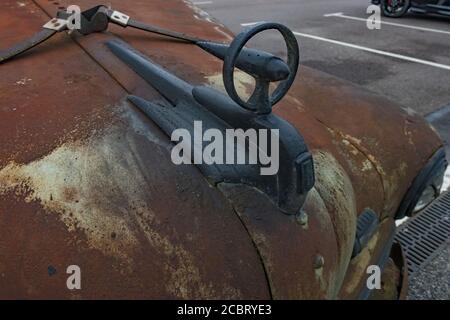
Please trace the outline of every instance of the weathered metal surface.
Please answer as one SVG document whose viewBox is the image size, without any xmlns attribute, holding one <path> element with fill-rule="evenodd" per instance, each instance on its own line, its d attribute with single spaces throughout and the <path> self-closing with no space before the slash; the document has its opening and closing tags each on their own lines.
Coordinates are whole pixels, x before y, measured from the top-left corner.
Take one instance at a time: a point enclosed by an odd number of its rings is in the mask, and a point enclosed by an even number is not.
<svg viewBox="0 0 450 320">
<path fill-rule="evenodd" d="M 303 73 L 301 78 L 290 91 L 293 96 L 298 99 L 306 113 L 324 125 L 333 137 L 333 142 L 351 154 L 362 154 L 365 158 L 364 162 L 354 163 L 356 159 L 344 161 L 350 164 L 349 168 L 345 167 L 358 191 L 358 212 L 362 212 L 363 206 L 375 202 L 384 206 L 379 210 L 375 210 L 384 218 L 393 214 L 397 209 L 404 194 L 417 174 L 427 161 L 442 144 L 437 135 L 427 122 L 413 111 L 409 109 L 402 109 L 393 102 L 369 92 L 358 89 L 349 83 L 307 68 L 303 68 Z M 376 172 L 382 184 L 382 190 L 370 189 L 377 181 L 368 180 L 366 175 L 372 171 Z M 287 105 L 279 109 L 288 109 Z M 356 177 L 361 175 L 362 181 Z"/>
<path fill-rule="evenodd" d="M 250 191 L 238 192 L 227 186 L 221 186 L 227 196 L 237 203 L 236 210 L 243 218 L 266 263 L 268 277 L 271 282 L 272 293 L 275 298 L 314 298 L 336 298 L 343 282 L 352 253 L 356 223 L 356 213 L 353 187 L 347 175 L 331 153 L 323 151 L 317 151 L 313 153 L 317 178 L 316 186 L 309 194 L 303 210 L 308 216 L 308 223 L 302 228 L 296 227 L 296 219 L 285 217 L 275 214 L 273 208 L 255 195 L 249 196 Z M 318 256 L 323 257 L 324 263 L 323 267 L 315 268 L 315 262 Z"/>
<path fill-rule="evenodd" d="M 194 168 L 173 166 L 169 156 L 169 142 L 155 126 L 134 110 L 125 113 L 122 100 L 128 92 L 150 100 L 160 97 L 155 90 L 116 58 L 105 46 L 105 42 L 118 36 L 181 78 L 195 84 L 209 84 L 221 88 L 222 62 L 192 45 L 113 25 L 108 32 L 84 37 L 58 35 L 42 46 L 0 67 L 0 193 L 0 297 L 166 297 L 177 298 L 224 297 L 269 298 L 269 286 L 273 298 L 345 298 L 358 296 L 365 281 L 365 268 L 376 259 L 391 234 L 394 214 L 410 183 L 441 142 L 424 121 L 410 112 L 401 111 L 395 104 L 324 74 L 303 67 L 288 95 L 273 110 L 297 128 L 305 138 L 315 160 L 317 181 L 305 204 L 306 223 L 278 212 L 256 192 L 223 185 L 219 190 L 212 188 Z M 131 2 L 109 0 L 113 8 L 162 27 L 217 41 L 231 41 L 231 33 L 199 10 L 178 0 L 138 0 Z M 46 14 L 29 0 L 21 7 L 14 0 L 0 3 L 0 45 L 6 47 L 30 35 L 69 1 L 36 1 Z M 351 260 L 357 216 L 367 206 L 384 217 L 379 232 L 369 244 L 368 253 Z M 84 289 L 77 293 L 66 290 L 64 266 L 78 263 L 84 271 Z M 237 72 L 236 84 L 243 93 L 249 89 L 248 77 Z M 78 1 L 83 9 L 96 5 L 96 1 Z M 51 277 L 47 270 L 51 265 L 59 271 Z M 24 23 L 10 27 L 15 20 Z"/>
<path fill-rule="evenodd" d="M 381 276 L 381 290 L 371 290 L 370 299 L 379 300 L 384 299 L 382 300 L 391 299 L 406 300 L 408 293 L 408 279 L 409 275 L 406 266 L 405 256 L 401 246 L 398 242 L 394 242 L 391 250 L 389 259 L 388 260 Z"/>
<path fill-rule="evenodd" d="M 339 297 L 343 299 L 353 299 L 366 298 L 370 293 L 366 285 L 367 277 L 368 279 L 367 268 L 371 265 L 376 265 L 383 268 L 389 255 L 391 247 L 391 241 L 393 240 L 395 229 L 395 223 L 393 219 L 388 218 L 381 222 L 380 226 L 374 236 L 370 240 L 366 247 L 364 247 L 360 254 L 351 260 L 349 264 L 343 286 L 340 288 Z"/>
</svg>

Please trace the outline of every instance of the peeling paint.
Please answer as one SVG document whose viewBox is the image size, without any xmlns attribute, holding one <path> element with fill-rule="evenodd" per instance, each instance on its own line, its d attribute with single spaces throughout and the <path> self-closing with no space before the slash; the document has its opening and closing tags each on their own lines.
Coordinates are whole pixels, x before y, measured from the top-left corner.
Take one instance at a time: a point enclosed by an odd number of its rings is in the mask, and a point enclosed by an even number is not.
<svg viewBox="0 0 450 320">
<path fill-rule="evenodd" d="M 374 251 L 378 243 L 379 237 L 379 231 L 377 231 L 368 242 L 367 246 L 363 248 L 359 255 L 352 260 L 351 264 L 355 266 L 353 275 L 348 282 L 346 282 L 344 289 L 347 294 L 350 294 L 356 292 L 357 286 L 363 281 L 363 277 L 367 276 L 366 270 L 370 262 L 373 257 Z"/>
<path fill-rule="evenodd" d="M 356 217 L 357 219 L 355 196 L 351 182 L 345 171 L 331 153 L 315 150 L 313 154 L 316 176 L 316 182 L 315 187 L 330 213 L 336 234 L 339 251 L 339 259 L 336 280 L 339 285 L 343 282 L 346 270 L 351 257 L 354 242 L 356 226 Z"/>
<path fill-rule="evenodd" d="M 236 87 L 236 91 L 241 98 L 248 98 L 252 94 L 255 84 L 254 78 L 246 73 L 239 70 L 236 70 L 234 74 L 235 83 Z M 221 91 L 225 93 L 226 91 L 223 81 L 223 74 L 221 72 L 205 77 L 208 84 Z"/>
<path fill-rule="evenodd" d="M 373 169 L 373 165 L 372 164 L 369 160 L 365 160 L 362 165 L 362 168 L 361 169 L 363 172 L 368 171 Z"/>
<path fill-rule="evenodd" d="M 342 139 L 342 143 L 349 149 L 352 154 L 356 156 L 357 155 L 360 153 L 357 148 L 354 147 L 352 143 L 349 143 L 351 142 L 345 139 Z"/>
<path fill-rule="evenodd" d="M 408 141 L 408 143 L 414 146 L 415 145 L 413 139 L 413 134 L 411 130 L 409 128 L 411 124 L 412 123 L 408 120 L 405 120 L 403 130 L 404 135 L 407 137 Z"/>
<path fill-rule="evenodd" d="M 18 196 L 25 197 L 25 202 L 39 202 L 47 213 L 57 215 L 69 232 L 80 232 L 85 235 L 89 248 L 100 250 L 103 254 L 119 259 L 128 265 L 131 273 L 133 262 L 132 257 L 133 251 L 139 249 L 142 233 L 150 245 L 167 257 L 165 261 L 166 274 L 169 278 L 166 284 L 167 291 L 180 298 L 194 298 L 223 296 L 224 292 L 216 293 L 211 283 L 204 283 L 190 253 L 180 245 L 174 244 L 166 237 L 157 231 L 160 224 L 157 214 L 151 209 L 147 192 L 144 186 L 148 185 L 139 162 L 139 154 L 134 153 L 135 147 L 131 138 L 117 125 L 108 129 L 100 136 L 92 136 L 84 140 L 65 143 L 46 156 L 26 164 L 11 162 L 0 170 L 0 195 L 13 192 Z M 159 144 L 162 148 L 166 148 L 165 144 L 149 132 L 136 116 L 129 111 L 123 114 L 123 118 L 128 118 L 127 123 L 133 127 L 133 132 L 141 132 L 152 141 Z M 240 292 L 236 289 L 227 286 L 228 297 L 239 298 Z"/>
<path fill-rule="evenodd" d="M 25 77 L 15 82 L 15 84 L 20 85 L 25 85 L 29 82 L 33 80 L 30 78 Z"/>
<path fill-rule="evenodd" d="M 107 186 L 113 187 L 111 182 L 102 187 L 109 170 L 105 170 L 106 162 L 102 155 L 95 152 L 102 148 L 105 156 L 112 151 L 107 149 L 106 140 L 99 143 L 90 142 L 86 145 L 79 143 L 72 143 L 64 145 L 53 151 L 50 155 L 30 163 L 22 165 L 12 162 L 0 171 L 0 195 L 12 190 L 20 194 L 26 194 L 28 189 L 30 191 L 26 197 L 27 202 L 37 201 L 41 203 L 46 210 L 57 213 L 65 224 L 68 231 L 83 230 L 91 247 L 101 250 L 105 254 L 126 259 L 126 252 L 136 245 L 137 241 L 125 220 L 109 211 L 97 190 Z M 113 231 L 117 234 L 120 241 L 110 241 L 110 235 Z"/>
</svg>

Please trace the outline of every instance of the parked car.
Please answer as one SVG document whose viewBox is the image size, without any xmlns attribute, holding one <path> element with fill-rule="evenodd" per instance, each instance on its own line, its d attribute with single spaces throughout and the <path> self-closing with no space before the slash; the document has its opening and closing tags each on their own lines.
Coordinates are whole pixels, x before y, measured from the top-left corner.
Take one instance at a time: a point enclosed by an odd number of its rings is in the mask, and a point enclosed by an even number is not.
<svg viewBox="0 0 450 320">
<path fill-rule="evenodd" d="M 450 0 L 372 0 L 372 4 L 380 5 L 382 10 L 383 15 L 390 17 L 401 17 L 410 10 L 416 13 L 432 13 L 450 16 Z"/>
<path fill-rule="evenodd" d="M 407 269 L 400 245 L 393 242 L 397 220 L 418 211 L 437 197 L 446 165 L 442 141 L 424 118 L 378 95 L 324 73 L 300 65 L 297 77 L 298 45 L 288 29 L 278 24 L 260 24 L 235 37 L 227 28 L 185 0 L 108 1 L 115 11 L 101 6 L 85 12 L 81 31 L 59 32 L 67 21 L 62 13 L 54 20 L 62 4 L 48 1 L 38 3 L 5 0 L 0 3 L 0 58 L 0 189 L 0 298 L 43 299 L 57 298 L 236 299 L 329 299 L 405 298 L 407 290 Z M 201 119 L 212 128 L 274 128 L 280 131 L 280 172 L 274 177 L 260 178 L 251 167 L 195 165 L 176 165 L 171 158 L 171 132 L 182 124 Z M 242 49 L 249 37 L 268 28 L 276 28 L 285 36 L 290 55 L 287 64 L 265 52 Z M 376 265 L 382 270 L 382 290 L 367 287 L 368 267 Z M 248 103 L 236 98 L 252 90 L 247 72 L 257 78 L 258 91 Z M 268 80 L 282 79 L 280 90 L 268 100 Z M 184 33 L 170 32 L 180 40 L 168 39 L 163 28 Z M 83 11 L 89 8 L 93 1 L 78 0 Z M 81 269 L 81 281 L 69 277 Z M 104 32 L 108 20 L 116 24 Z M 235 63 L 241 70 L 232 76 Z"/>
</svg>

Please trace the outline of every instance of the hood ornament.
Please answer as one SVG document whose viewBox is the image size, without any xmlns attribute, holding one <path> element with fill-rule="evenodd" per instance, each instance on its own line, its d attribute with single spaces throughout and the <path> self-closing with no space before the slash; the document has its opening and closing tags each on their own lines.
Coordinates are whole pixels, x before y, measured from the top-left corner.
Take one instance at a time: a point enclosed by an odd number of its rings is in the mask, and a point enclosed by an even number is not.
<svg viewBox="0 0 450 320">
<path fill-rule="evenodd" d="M 194 86 L 177 77 L 152 61 L 151 59 L 122 41 L 118 40 L 107 41 L 107 45 L 115 55 L 161 94 L 165 101 L 151 101 L 132 95 L 127 98 L 159 126 L 170 138 L 175 130 L 181 128 L 188 130 L 191 136 L 195 136 L 195 121 L 201 121 L 204 130 L 217 129 L 226 137 L 226 129 L 258 130 L 277 131 L 279 135 L 279 171 L 273 175 L 260 175 L 261 164 L 229 164 L 225 162 L 209 164 L 199 163 L 195 164 L 209 181 L 216 186 L 224 183 L 249 185 L 259 190 L 284 213 L 293 215 L 298 213 L 315 181 L 313 159 L 301 134 L 288 122 L 272 113 L 272 106 L 286 94 L 295 78 L 299 59 L 297 42 L 291 31 L 285 26 L 274 23 L 262 23 L 240 33 L 229 45 L 210 43 L 200 43 L 206 50 L 224 61 L 223 68 L 223 78 L 228 96 L 211 87 L 205 86 Z M 244 48 L 245 44 L 255 35 L 270 28 L 280 31 L 287 42 L 288 54 L 288 63 L 266 52 Z M 235 66 L 253 76 L 256 81 L 256 87 L 248 101 L 243 101 L 238 95 L 234 86 L 233 73 Z M 270 97 L 269 84 L 275 81 L 282 81 Z M 245 159 L 249 158 L 249 149 L 245 149 Z M 269 141 L 257 143 L 269 146 Z"/>
</svg>

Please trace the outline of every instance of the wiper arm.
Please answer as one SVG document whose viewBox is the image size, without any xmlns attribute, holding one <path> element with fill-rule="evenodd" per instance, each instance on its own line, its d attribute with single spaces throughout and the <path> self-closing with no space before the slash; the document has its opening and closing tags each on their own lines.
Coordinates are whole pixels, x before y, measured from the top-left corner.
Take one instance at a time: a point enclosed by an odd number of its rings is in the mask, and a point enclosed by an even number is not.
<svg viewBox="0 0 450 320">
<path fill-rule="evenodd" d="M 108 9 L 107 14 L 111 22 L 117 25 L 124 27 L 132 27 L 136 29 L 169 37 L 195 44 L 200 41 L 202 41 L 202 39 L 195 37 L 190 36 L 183 33 L 165 29 L 138 21 L 131 18 L 127 15 L 121 12 Z"/>
<path fill-rule="evenodd" d="M 165 29 L 135 20 L 126 14 L 100 5 L 87 10 L 81 13 L 81 28 L 76 30 L 83 35 L 88 35 L 92 33 L 106 31 L 110 22 L 125 28 L 130 27 L 144 31 L 184 41 L 198 46 L 209 53 L 223 60 L 224 60 L 229 46 L 226 44 L 219 43 L 187 35 L 183 33 Z M 257 50 L 244 48 L 236 63 L 236 67 L 255 76 L 262 76 L 261 72 L 272 81 L 280 81 L 286 79 L 289 74 L 289 69 L 285 63 L 279 58 L 266 52 Z M 8 49 L 0 51 L 0 63 L 13 58 L 18 55 L 47 40 L 55 34 L 59 32 L 67 31 L 71 14 L 64 11 L 58 11 L 56 18 L 52 19 L 44 25 L 42 30 L 23 42 L 19 43 Z M 270 65 L 270 68 L 260 68 L 264 65 Z"/>
</svg>

